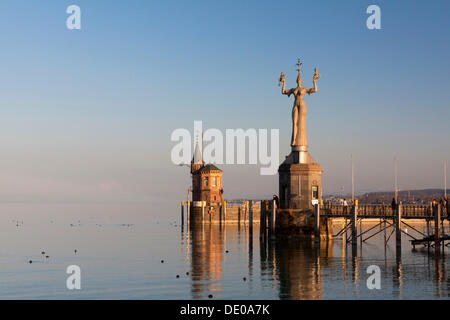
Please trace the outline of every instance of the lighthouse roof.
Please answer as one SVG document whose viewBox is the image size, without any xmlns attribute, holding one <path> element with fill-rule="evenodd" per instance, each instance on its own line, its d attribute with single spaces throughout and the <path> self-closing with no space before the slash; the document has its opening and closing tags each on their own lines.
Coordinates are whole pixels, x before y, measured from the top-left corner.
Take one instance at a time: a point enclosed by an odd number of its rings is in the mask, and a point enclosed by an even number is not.
<svg viewBox="0 0 450 320">
<path fill-rule="evenodd" d="M 201 174 L 202 173 L 215 172 L 221 172 L 223 171 L 214 165 L 212 164 L 208 164 L 206 165 L 200 169 Z"/>
<path fill-rule="evenodd" d="M 195 164 L 199 164 L 203 163 L 202 157 L 198 143 L 197 142 L 194 152 L 193 163 Z"/>
</svg>

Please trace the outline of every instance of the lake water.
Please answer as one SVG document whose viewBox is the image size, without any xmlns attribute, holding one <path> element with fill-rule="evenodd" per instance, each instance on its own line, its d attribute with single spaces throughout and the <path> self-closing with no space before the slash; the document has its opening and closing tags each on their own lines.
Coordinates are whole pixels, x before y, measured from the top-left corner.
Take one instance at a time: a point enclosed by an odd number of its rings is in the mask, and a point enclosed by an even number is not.
<svg viewBox="0 0 450 320">
<path fill-rule="evenodd" d="M 313 244 L 295 239 L 287 239 L 260 244 L 259 226 L 255 226 L 252 239 L 245 225 L 205 226 L 196 230 L 181 229 L 177 220 L 179 212 L 166 213 L 158 212 L 157 216 L 169 218 L 157 219 L 148 205 L 56 205 L 10 204 L 3 205 L 0 220 L 0 299 L 207 299 L 210 294 L 217 299 L 450 299 L 450 288 L 448 248 L 439 259 L 425 250 L 412 251 L 408 240 L 404 235 L 401 261 L 396 258 L 394 242 L 391 240 L 385 250 L 383 232 L 358 248 L 355 258 L 349 245 L 346 251 L 341 238 L 331 242 L 322 242 L 321 249 L 315 249 Z M 81 269 L 81 290 L 67 290 L 66 285 L 66 267 L 77 264 Z M 366 283 L 368 276 L 366 268 L 375 264 L 381 268 L 381 290 L 368 290 Z"/>
</svg>

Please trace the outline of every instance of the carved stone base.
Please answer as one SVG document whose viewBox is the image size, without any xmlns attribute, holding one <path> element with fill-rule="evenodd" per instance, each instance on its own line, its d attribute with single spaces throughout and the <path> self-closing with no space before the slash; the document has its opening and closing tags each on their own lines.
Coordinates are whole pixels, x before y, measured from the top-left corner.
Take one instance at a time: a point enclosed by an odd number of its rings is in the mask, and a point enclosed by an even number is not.
<svg viewBox="0 0 450 320">
<path fill-rule="evenodd" d="M 294 235 L 309 238 L 315 238 L 314 227 L 314 214 L 313 210 L 291 209 L 277 209 L 276 226 L 276 231 L 277 235 Z M 332 221 L 330 218 L 320 217 L 320 237 L 325 239 L 326 238 L 331 239 L 333 234 L 332 229 Z"/>
<path fill-rule="evenodd" d="M 313 200 L 320 203 L 322 196 L 322 167 L 312 158 L 308 152 L 301 152 L 293 151 L 279 167 L 279 192 L 280 208 L 285 209 L 313 209 Z"/>
</svg>

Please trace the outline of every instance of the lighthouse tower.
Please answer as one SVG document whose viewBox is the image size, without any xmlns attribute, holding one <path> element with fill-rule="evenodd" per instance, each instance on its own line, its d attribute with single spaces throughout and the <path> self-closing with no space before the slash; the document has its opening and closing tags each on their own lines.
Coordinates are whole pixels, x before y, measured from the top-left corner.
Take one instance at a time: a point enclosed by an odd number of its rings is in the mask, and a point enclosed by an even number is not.
<svg viewBox="0 0 450 320">
<path fill-rule="evenodd" d="M 197 142 L 195 149 L 193 158 L 191 162 L 192 186 L 192 197 L 193 202 L 206 201 L 208 205 L 220 205 L 223 201 L 223 190 L 222 179 L 223 171 L 212 164 L 205 164 L 198 144 Z"/>
</svg>

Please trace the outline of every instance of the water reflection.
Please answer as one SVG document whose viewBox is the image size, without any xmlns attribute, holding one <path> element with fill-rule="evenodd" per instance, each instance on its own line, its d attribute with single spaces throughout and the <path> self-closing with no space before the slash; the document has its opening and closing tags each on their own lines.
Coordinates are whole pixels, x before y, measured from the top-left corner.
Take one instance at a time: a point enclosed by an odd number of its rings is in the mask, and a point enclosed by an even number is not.
<svg viewBox="0 0 450 320">
<path fill-rule="evenodd" d="M 191 293 L 193 299 L 205 299 L 211 294 L 218 298 L 234 298 L 236 293 L 230 291 L 237 290 L 248 292 L 248 297 L 288 299 L 300 300 L 304 299 L 357 298 L 367 299 L 380 298 L 402 299 L 407 298 L 449 298 L 450 282 L 447 269 L 448 256 L 444 254 L 436 258 L 429 250 L 400 250 L 390 243 L 386 243 L 384 234 L 380 233 L 378 238 L 373 238 L 372 242 L 355 246 L 340 239 L 317 243 L 298 238 L 268 239 L 266 235 L 259 235 L 259 228 L 250 231 L 248 226 L 230 225 L 205 225 L 187 229 L 185 239 L 192 272 Z M 366 285 L 368 276 L 367 267 L 374 264 L 382 269 L 382 290 L 369 290 Z M 226 253 L 229 247 L 233 247 L 233 254 Z M 408 249 L 409 242 L 405 241 L 402 245 Z M 242 282 L 243 274 L 247 277 L 246 282 Z"/>
<path fill-rule="evenodd" d="M 312 241 L 300 241 L 292 239 L 269 241 L 262 239 L 259 248 L 259 256 L 261 276 L 269 274 L 272 281 L 279 282 L 279 299 L 322 299 L 321 268 L 324 266 L 329 267 L 333 264 L 329 259 L 333 254 L 333 243 L 329 241 L 322 241 L 319 246 Z M 189 235 L 191 242 L 192 287 L 191 292 L 194 299 L 206 298 L 211 293 L 220 294 L 223 288 L 223 263 L 225 251 L 224 238 L 225 233 L 221 225 L 208 225 L 204 225 L 189 229 Z M 243 228 L 235 226 L 238 230 L 238 244 L 247 239 L 249 281 L 252 282 L 254 264 L 253 260 L 254 236 L 251 231 L 243 234 Z"/>
<path fill-rule="evenodd" d="M 224 243 L 224 234 L 221 226 L 211 225 L 204 224 L 204 225 L 189 228 L 189 236 L 191 240 L 191 268 L 192 286 L 191 291 L 193 299 L 204 299 L 211 293 L 219 293 L 223 290 L 222 288 Z"/>
<path fill-rule="evenodd" d="M 273 251 L 269 256 L 274 256 L 274 267 L 276 276 L 279 283 L 279 299 L 323 299 L 322 276 L 322 268 L 331 266 L 328 258 L 333 256 L 332 247 L 332 243 L 326 241 L 320 243 L 319 247 L 312 241 L 308 240 L 290 239 L 281 239 L 275 241 L 274 245 L 268 245 L 268 251 Z"/>
</svg>

